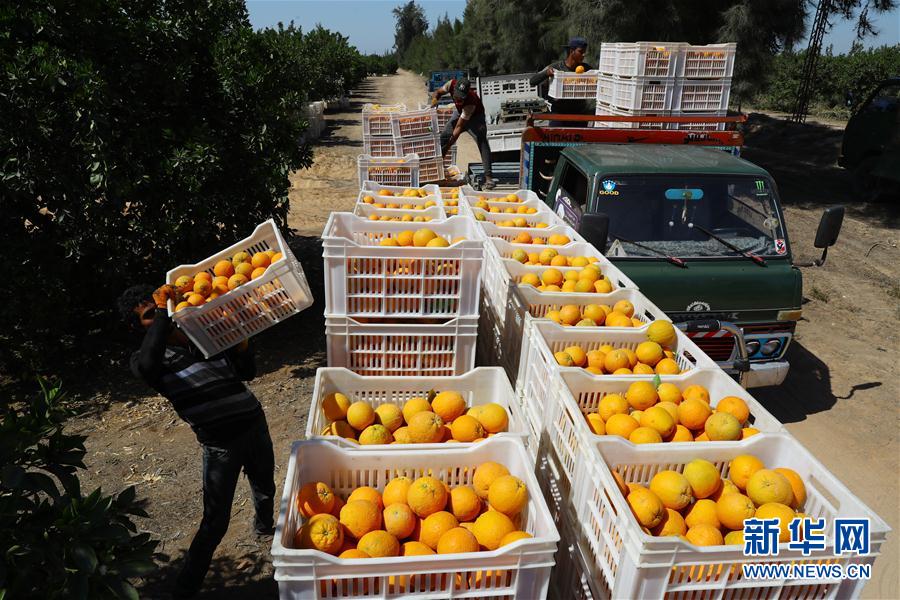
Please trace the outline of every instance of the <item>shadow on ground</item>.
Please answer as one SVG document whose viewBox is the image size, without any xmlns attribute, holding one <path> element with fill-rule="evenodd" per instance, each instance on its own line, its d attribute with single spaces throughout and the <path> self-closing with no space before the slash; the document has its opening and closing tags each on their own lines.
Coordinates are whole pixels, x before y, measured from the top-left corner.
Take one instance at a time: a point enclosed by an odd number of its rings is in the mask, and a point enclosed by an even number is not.
<svg viewBox="0 0 900 600">
<path fill-rule="evenodd" d="M 196 600 L 245 600 L 250 597 L 256 600 L 278 599 L 278 587 L 273 577 L 273 571 L 267 545 L 260 541 L 259 545 L 247 543 L 247 552 L 237 558 L 214 558 L 208 572 L 201 592 L 195 596 Z M 171 592 L 174 581 L 183 563 L 185 552 L 174 558 L 164 555 L 157 556 L 162 563 L 157 571 L 143 579 L 137 586 L 142 599 L 151 600 L 166 600 L 171 597 Z"/>
</svg>

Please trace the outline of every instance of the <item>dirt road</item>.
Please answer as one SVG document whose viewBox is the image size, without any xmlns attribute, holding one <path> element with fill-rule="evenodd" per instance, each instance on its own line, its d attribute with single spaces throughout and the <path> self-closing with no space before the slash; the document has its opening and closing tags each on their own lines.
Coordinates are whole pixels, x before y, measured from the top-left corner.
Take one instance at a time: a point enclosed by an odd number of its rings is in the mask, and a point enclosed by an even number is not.
<svg viewBox="0 0 900 600">
<path fill-rule="evenodd" d="M 894 528 L 864 595 L 870 598 L 900 598 L 898 579 L 898 455 L 898 343 L 900 287 L 898 213 L 895 206 L 851 203 L 840 240 L 823 269 L 804 269 L 804 317 L 789 355 L 794 368 L 783 386 L 755 394 L 818 459 Z M 84 489 L 100 485 L 109 493 L 135 483 L 150 515 L 139 524 L 161 540 L 161 570 L 140 584 L 143 597 L 162 598 L 201 518 L 200 451 L 194 435 L 161 398 L 152 395 L 120 368 L 97 376 L 97 387 L 84 403 L 91 409 L 72 423 L 72 430 L 88 436 Z M 298 250 L 318 302 L 303 314 L 256 338 L 259 375 L 250 385 L 265 408 L 275 447 L 279 498 L 292 442 L 303 437 L 315 369 L 326 364 L 321 295 L 321 260 L 312 240 L 300 240 Z M 800 259 L 813 259 L 812 240 L 822 207 L 851 199 L 846 174 L 833 166 L 839 134 L 825 127 L 808 126 L 795 131 L 762 116 L 754 119 L 745 156 L 772 171 L 781 187 L 793 249 Z M 356 197 L 356 156 L 362 152 L 360 111 L 365 102 L 417 104 L 425 98 L 423 80 L 408 72 L 369 80 L 353 96 L 350 110 L 327 115 L 329 129 L 315 147 L 315 165 L 292 175 L 290 225 L 303 235 L 318 236 L 330 211 L 351 209 Z M 271 539 L 255 540 L 251 534 L 252 506 L 246 481 L 240 481 L 234 502 L 231 526 L 214 559 L 202 598 L 277 598 L 269 553 Z M 458 166 L 477 159 L 477 151 L 468 136 L 462 136 Z"/>
</svg>

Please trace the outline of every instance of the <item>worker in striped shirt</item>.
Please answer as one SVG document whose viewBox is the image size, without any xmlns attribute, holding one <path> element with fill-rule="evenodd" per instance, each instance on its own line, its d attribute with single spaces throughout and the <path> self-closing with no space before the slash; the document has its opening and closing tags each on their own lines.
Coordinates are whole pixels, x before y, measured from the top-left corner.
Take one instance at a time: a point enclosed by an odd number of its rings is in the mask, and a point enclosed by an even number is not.
<svg viewBox="0 0 900 600">
<path fill-rule="evenodd" d="M 140 349 L 131 356 L 132 372 L 170 401 L 176 413 L 190 425 L 202 447 L 203 517 L 188 551 L 185 564 L 176 579 L 173 594 L 175 598 L 191 598 L 199 591 L 215 550 L 228 529 L 234 493 L 241 469 L 247 475 L 255 510 L 255 532 L 261 536 L 272 536 L 275 487 L 273 446 L 262 405 L 243 382 L 255 378 L 256 368 L 253 353 L 247 341 L 232 349 L 207 359 L 172 322 L 167 312 L 167 300 L 175 297 L 175 290 L 167 285 L 154 290 L 148 286 L 136 286 L 128 289 L 119 300 L 119 310 L 132 324 L 146 330 Z"/>
</svg>

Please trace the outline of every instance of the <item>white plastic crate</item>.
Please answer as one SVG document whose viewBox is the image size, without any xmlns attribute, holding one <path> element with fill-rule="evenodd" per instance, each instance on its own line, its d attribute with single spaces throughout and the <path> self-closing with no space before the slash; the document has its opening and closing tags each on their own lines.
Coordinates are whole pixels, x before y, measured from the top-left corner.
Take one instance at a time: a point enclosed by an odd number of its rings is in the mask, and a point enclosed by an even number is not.
<svg viewBox="0 0 900 600">
<path fill-rule="evenodd" d="M 491 213 L 475 207 L 471 207 L 472 215 L 479 214 L 484 219 L 478 218 L 479 224 L 483 226 L 495 226 L 499 228 L 510 228 L 497 223 L 523 218 L 528 225 L 518 229 L 528 229 L 533 237 L 543 237 L 540 232 L 553 226 L 565 225 L 563 221 L 545 205 L 537 213 L 525 214 Z M 548 227 L 536 227 L 542 223 Z"/>
<path fill-rule="evenodd" d="M 592 100 L 596 98 L 597 90 L 597 84 L 599 73 L 597 70 L 590 70 L 583 73 L 579 73 L 564 71 L 556 71 L 549 81 L 548 95 L 552 98 L 557 99 L 587 99 Z"/>
<path fill-rule="evenodd" d="M 561 538 L 556 556 L 556 565 L 551 576 L 551 600 L 601 600 L 609 596 L 604 591 L 595 589 L 597 584 L 590 575 L 586 558 L 587 554 L 584 549 L 585 541 L 579 526 L 572 513 L 558 525 Z"/>
<path fill-rule="evenodd" d="M 498 367 L 478 367 L 462 375 L 441 377 L 364 377 L 344 368 L 321 368 L 317 369 L 306 430 L 306 439 L 323 439 L 349 449 L 377 449 L 395 451 L 419 451 L 425 449 L 440 450 L 446 448 L 444 443 L 362 446 L 335 436 L 323 436 L 319 434 L 329 423 L 321 409 L 325 396 L 339 391 L 353 401 L 366 401 L 375 408 L 388 402 L 401 406 L 414 397 L 428 397 L 429 390 L 444 391 L 455 391 L 463 395 L 468 408 L 493 402 L 505 407 L 509 416 L 509 424 L 506 432 L 500 433 L 493 437 L 513 437 L 521 439 L 531 454 L 536 452 L 536 440 L 532 440 L 505 371 Z"/>
<path fill-rule="evenodd" d="M 396 150 L 393 138 L 389 136 L 387 137 L 372 136 L 364 135 L 363 140 L 363 153 L 370 156 L 379 158 L 400 156 Z"/>
<path fill-rule="evenodd" d="M 542 239 L 546 242 L 551 235 L 564 235 L 568 237 L 571 242 L 575 242 L 588 243 L 580 235 L 579 233 L 567 225 L 562 224 L 540 229 L 532 228 L 504 227 L 500 227 L 490 222 L 478 222 L 487 237 L 501 239 L 512 242 L 523 232 Z M 543 249 L 551 246 L 539 244 L 531 244 L 533 248 Z"/>
<path fill-rule="evenodd" d="M 569 244 L 561 246 L 557 245 L 538 245 L 514 243 L 503 239 L 495 238 L 489 238 L 488 243 L 493 245 L 497 250 L 499 257 L 505 259 L 510 259 L 514 251 L 520 249 L 526 252 L 536 252 L 539 254 L 541 250 L 548 248 L 554 249 L 561 255 L 575 257 L 579 256 L 592 257 L 603 259 L 603 255 L 591 244 L 584 242 L 570 242 Z"/>
<path fill-rule="evenodd" d="M 461 189 L 461 194 L 469 205 L 474 207 L 475 203 L 482 198 L 489 202 L 493 206 L 499 206 L 504 208 L 508 206 L 517 206 L 521 203 L 532 201 L 536 201 L 542 203 L 535 192 L 525 189 L 508 192 L 504 191 L 480 191 L 476 190 L 469 185 L 464 185 Z M 504 199 L 511 195 L 516 196 L 520 202 L 509 202 Z"/>
<path fill-rule="evenodd" d="M 668 123 L 666 128 L 671 129 L 701 131 L 724 131 L 727 123 L 691 122 L 686 123 Z M 727 110 L 722 110 L 710 113 L 687 113 L 679 111 L 673 111 L 672 116 L 686 117 L 690 116 L 697 117 L 723 117 L 727 116 Z"/>
<path fill-rule="evenodd" d="M 435 134 L 430 134 L 417 137 L 400 138 L 395 141 L 396 155 L 403 156 L 410 154 L 415 154 L 419 157 L 421 166 L 422 159 L 438 157 L 441 151 L 439 135 Z"/>
<path fill-rule="evenodd" d="M 420 169 L 419 172 L 419 179 L 423 182 L 434 182 L 443 181 L 445 177 L 444 172 L 444 164 L 441 156 L 430 158 L 424 158 L 419 160 Z"/>
<path fill-rule="evenodd" d="M 442 132 L 446 125 L 452 118 L 453 113 L 455 109 L 455 105 L 452 103 L 440 105 L 436 107 L 433 107 L 429 104 L 419 103 L 419 110 L 429 109 L 435 111 L 436 115 L 437 129 L 438 133 Z"/>
<path fill-rule="evenodd" d="M 263 275 L 200 306 L 187 308 L 174 313 L 175 303 L 169 300 L 168 312 L 178 326 L 207 358 L 225 350 L 305 309 L 313 303 L 313 298 L 302 267 L 291 251 L 272 219 L 259 224 L 250 236 L 198 263 L 181 265 L 168 271 L 166 281 L 172 285 L 182 275 L 192 276 L 203 270 L 213 275 L 213 268 L 219 261 L 232 259 L 235 254 L 242 251 L 252 254 L 272 249 L 282 254 L 282 258 L 267 269 Z"/>
<path fill-rule="evenodd" d="M 535 214 L 546 212 L 548 213 L 552 212 L 547 205 L 538 199 L 532 199 L 514 203 L 503 201 L 485 200 L 486 205 L 491 209 L 496 209 L 501 212 L 493 212 L 478 207 L 477 204 L 481 201 L 476 198 L 470 206 L 473 212 L 483 212 L 488 214 L 505 215 L 510 217 L 521 216 L 527 216 L 527 214 L 515 212 L 509 213 L 504 211 L 511 210 L 515 211 L 521 207 L 532 208 L 538 211 Z"/>
<path fill-rule="evenodd" d="M 494 437 L 481 444 L 466 446 L 451 444 L 436 450 L 405 452 L 378 450 L 347 450 L 322 440 L 297 441 L 292 446 L 271 553 L 281 600 L 300 600 L 333 598 L 360 598 L 385 600 L 389 598 L 545 598 L 559 536 L 539 489 L 530 460 L 520 440 L 509 437 Z M 322 481 L 344 498 L 357 486 L 367 485 L 381 491 L 393 477 L 406 476 L 414 479 L 425 475 L 437 477 L 450 486 L 471 485 L 475 468 L 486 461 L 496 461 L 506 466 L 510 473 L 524 481 L 530 493 L 528 503 L 521 516 L 522 528 L 534 536 L 495 550 L 473 553 L 366 559 L 342 559 L 317 551 L 292 548 L 294 534 L 304 521 L 296 509 L 295 497 L 301 486 L 309 481 Z"/>
<path fill-rule="evenodd" d="M 599 71 L 604 74 L 631 77 L 643 76 L 652 77 L 672 77 L 677 75 L 677 69 L 680 53 L 685 44 L 680 42 L 619 42 L 601 44 L 599 63 Z"/>
<path fill-rule="evenodd" d="M 558 373 L 584 370 L 579 367 L 561 367 L 555 360 L 554 353 L 572 345 L 579 345 L 586 353 L 607 344 L 620 348 L 635 349 L 639 343 L 647 340 L 646 332 L 638 329 L 614 328 L 592 328 L 564 327 L 548 320 L 534 320 L 531 327 L 523 334 L 518 373 L 516 380 L 516 392 L 524 399 L 526 419 L 537 419 L 537 423 L 546 423 L 548 404 L 552 395 L 550 387 L 559 385 Z M 688 338 L 676 328 L 675 360 L 683 373 L 675 375 L 662 375 L 660 379 L 680 385 L 692 371 L 701 368 L 717 368 L 716 364 Z M 637 375 L 589 375 L 596 381 L 613 377 L 633 382 L 647 376 Z"/>
<path fill-rule="evenodd" d="M 417 187 L 419 183 L 419 158 L 415 155 L 408 155 L 401 157 L 378 158 L 363 154 L 358 156 L 357 162 L 358 170 L 358 181 L 361 186 L 364 181 L 371 181 L 387 185 Z"/>
<path fill-rule="evenodd" d="M 701 45 L 686 45 L 681 48 L 678 64 L 677 76 L 687 79 L 709 79 L 728 78 L 732 77 L 736 50 L 736 43 Z"/>
<path fill-rule="evenodd" d="M 675 78 L 660 78 L 642 77 L 624 78 L 612 76 L 600 76 L 597 88 L 597 101 L 621 109 L 631 111 L 670 111 L 673 107 L 673 100 L 675 89 Z"/>
<path fill-rule="evenodd" d="M 427 198 L 436 199 L 441 199 L 441 192 L 439 186 L 432 184 L 426 184 L 413 186 L 403 185 L 388 185 L 375 181 L 366 180 L 361 185 L 361 191 L 370 192 L 374 195 L 379 195 L 376 193 L 385 190 L 391 191 L 394 198 L 408 198 L 401 195 L 412 187 L 418 190 L 424 190 Z M 391 196 L 383 196 L 388 199 Z"/>
<path fill-rule="evenodd" d="M 661 130 L 666 128 L 666 124 L 662 122 L 644 121 L 634 120 L 636 121 L 595 121 L 591 123 L 592 127 L 604 129 L 612 128 L 619 129 L 648 129 Z M 595 115 L 629 116 L 633 117 L 652 116 L 669 116 L 672 111 L 650 111 L 624 110 L 598 104 L 595 110 Z"/>
<path fill-rule="evenodd" d="M 711 113 L 727 110 L 729 101 L 731 86 L 731 79 L 707 80 L 682 80 L 678 79 L 675 86 L 675 99 L 672 107 L 675 111 L 698 113 Z"/>
<path fill-rule="evenodd" d="M 402 195 L 382 195 L 377 192 L 386 192 L 385 188 L 380 190 L 361 190 L 358 195 L 357 200 L 357 204 L 363 204 L 379 208 L 390 210 L 410 210 L 417 211 L 432 207 L 440 207 L 443 203 L 439 193 L 435 192 L 425 196 L 403 196 L 402 191 L 397 193 Z M 372 202 L 366 202 L 365 198 L 371 198 Z M 375 204 L 383 205 L 385 206 L 374 206 Z M 436 186 L 426 186 L 430 188 Z M 413 208 L 403 208 L 404 206 Z"/>
<path fill-rule="evenodd" d="M 402 323 L 362 322 L 350 317 L 326 314 L 327 355 L 329 367 L 344 367 L 365 376 L 440 376 L 459 375 L 473 369 L 477 331 L 477 316 L 458 317 L 444 323 L 432 324 L 422 320 L 408 319 Z"/>
<path fill-rule="evenodd" d="M 447 155 L 443 157 L 443 163 L 445 174 L 452 177 L 454 175 L 451 171 L 451 167 L 455 167 L 458 174 L 459 170 L 456 166 L 458 155 L 458 145 L 454 143 L 451 147 Z"/>
<path fill-rule="evenodd" d="M 724 447 L 715 443 L 671 445 L 665 448 L 627 447 L 623 445 L 596 444 L 598 459 L 588 476 L 579 480 L 583 485 L 576 492 L 576 505 L 589 552 L 589 564 L 593 577 L 604 584 L 614 598 L 660 598 L 664 597 L 745 598 L 750 591 L 753 598 L 824 598 L 832 600 L 859 597 L 866 580 L 745 580 L 741 575 L 741 564 L 749 562 L 764 562 L 768 564 L 873 564 L 890 529 L 883 520 L 853 494 L 794 438 L 786 434 L 757 434 L 738 446 Z M 697 547 L 677 537 L 651 537 L 641 530 L 612 477 L 610 470 L 618 471 L 626 482 L 646 485 L 657 472 L 670 469 L 681 472 L 687 462 L 699 458 L 714 463 L 724 478 L 728 476 L 730 461 L 742 453 L 759 457 L 768 468 L 785 467 L 797 472 L 806 484 L 807 496 L 804 512 L 809 518 L 827 518 L 827 549 L 814 551 L 806 558 L 800 550 L 791 550 L 786 543 L 779 544 L 779 556 L 758 560 L 745 557 L 741 545 Z M 870 518 L 871 553 L 863 557 L 834 555 L 831 523 L 838 518 Z"/>
<path fill-rule="evenodd" d="M 422 223 L 428 223 L 448 218 L 442 207 L 436 205 L 420 209 L 402 209 L 378 208 L 366 203 L 358 202 L 354 208 L 353 214 L 374 221 L 383 219 L 374 219 L 371 217 L 389 217 L 383 221 L 389 221 L 394 218 L 405 219 L 405 223 L 414 223 L 418 226 L 422 226 Z M 415 221 L 416 218 L 427 218 L 428 220 Z"/>
<path fill-rule="evenodd" d="M 331 213 L 322 235 L 323 245 L 325 304 L 327 314 L 373 317 L 447 317 L 476 314 L 483 256 L 483 238 L 474 222 L 462 215 L 423 225 L 448 241 L 461 237 L 465 239 L 443 248 L 379 246 L 381 239 L 396 236 L 405 231 L 414 229 L 410 223 L 370 221 L 348 213 Z"/>
<path fill-rule="evenodd" d="M 497 313 L 489 303 L 483 287 L 479 311 L 478 334 L 476 349 L 476 364 L 482 366 L 502 366 L 502 347 L 503 329 L 497 317 Z"/>
<path fill-rule="evenodd" d="M 546 427 L 550 443 L 559 458 L 566 481 L 571 484 L 588 475 L 586 471 L 592 461 L 598 460 L 591 444 L 606 444 L 621 445 L 633 448 L 637 446 L 628 440 L 614 435 L 599 436 L 592 433 L 585 419 L 586 414 L 596 412 L 600 401 L 606 394 L 615 393 L 624 395 L 634 380 L 613 376 L 603 377 L 598 380 L 585 370 L 573 371 L 560 372 L 561 383 L 548 389 L 550 395 L 546 420 Z M 679 390 L 695 384 L 706 387 L 710 395 L 710 406 L 715 407 L 725 396 L 738 396 L 746 402 L 751 414 L 750 425 L 764 433 L 785 433 L 785 427 L 730 376 L 720 369 L 696 369 L 678 384 Z M 747 440 L 731 441 L 677 443 L 678 447 L 689 444 L 712 444 L 722 447 L 742 447 L 747 445 Z M 645 445 L 664 452 L 672 443 Z M 639 380 L 652 381 L 653 376 L 643 375 Z"/>
<path fill-rule="evenodd" d="M 417 110 L 409 110 L 401 112 L 396 112 L 391 114 L 391 121 L 392 133 L 396 141 L 406 138 L 440 134 L 440 130 L 438 129 L 436 112 L 430 108 Z"/>
<path fill-rule="evenodd" d="M 392 113 L 406 110 L 405 104 L 386 105 L 370 104 L 365 104 L 362 113 L 362 127 L 364 136 L 385 136 L 389 137 L 392 135 L 391 118 Z"/>
</svg>

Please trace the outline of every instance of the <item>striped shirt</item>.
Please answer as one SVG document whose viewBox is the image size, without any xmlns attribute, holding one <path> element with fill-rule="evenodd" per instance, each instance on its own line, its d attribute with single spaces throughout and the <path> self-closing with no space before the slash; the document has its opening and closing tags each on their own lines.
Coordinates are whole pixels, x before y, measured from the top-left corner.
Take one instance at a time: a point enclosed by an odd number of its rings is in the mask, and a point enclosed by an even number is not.
<svg viewBox="0 0 900 600">
<path fill-rule="evenodd" d="M 262 408 L 258 400 L 244 383 L 255 375 L 255 365 L 251 351 L 240 352 L 230 351 L 206 359 L 193 348 L 167 344 L 171 321 L 165 311 L 157 311 L 157 315 L 148 330 L 140 350 L 131 356 L 131 370 L 161 395 L 169 400 L 177 414 L 191 426 L 201 444 L 223 445 L 263 417 Z"/>
</svg>

